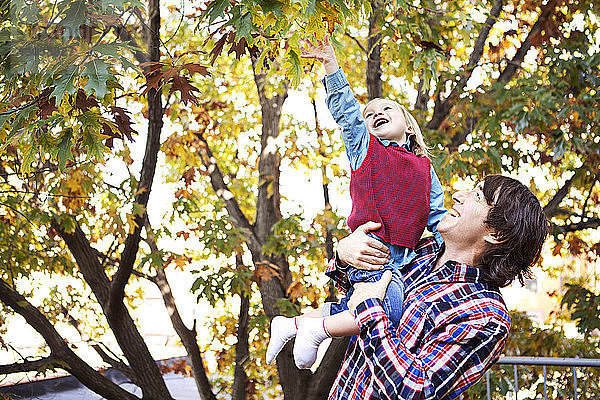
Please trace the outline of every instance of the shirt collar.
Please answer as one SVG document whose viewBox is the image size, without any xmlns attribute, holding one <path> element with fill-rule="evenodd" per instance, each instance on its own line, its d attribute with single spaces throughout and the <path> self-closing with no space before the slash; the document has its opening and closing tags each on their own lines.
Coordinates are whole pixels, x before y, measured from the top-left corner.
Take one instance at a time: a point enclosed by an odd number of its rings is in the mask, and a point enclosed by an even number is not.
<svg viewBox="0 0 600 400">
<path fill-rule="evenodd" d="M 457 261 L 449 260 L 429 275 L 428 280 L 440 282 L 469 282 L 473 283 L 478 282 L 483 282 L 482 269 Z M 442 242 L 435 257 L 432 258 L 430 268 L 434 268 L 438 257 L 442 254 L 445 248 L 445 244 Z"/>
<path fill-rule="evenodd" d="M 395 141 L 386 139 L 383 139 L 377 138 L 381 144 L 387 147 L 388 146 L 397 146 L 402 147 L 407 150 L 411 151 L 413 139 L 414 139 L 414 135 L 415 134 L 412 133 L 408 134 L 406 142 L 404 144 L 400 145 Z"/>
</svg>

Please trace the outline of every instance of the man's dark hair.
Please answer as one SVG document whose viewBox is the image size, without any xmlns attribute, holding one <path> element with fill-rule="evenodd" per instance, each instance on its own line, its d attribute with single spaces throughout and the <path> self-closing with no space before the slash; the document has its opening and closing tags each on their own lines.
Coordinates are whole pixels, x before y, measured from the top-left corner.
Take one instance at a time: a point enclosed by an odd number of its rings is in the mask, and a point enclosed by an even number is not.
<svg viewBox="0 0 600 400">
<path fill-rule="evenodd" d="M 483 268 L 483 277 L 485 281 L 499 287 L 504 287 L 508 285 L 517 277 L 522 285 L 526 277 L 530 276 L 531 272 L 530 267 L 539 260 L 542 247 L 549 230 L 549 223 L 536 196 L 525 186 L 517 180 L 499 175 L 489 175 L 484 179 L 483 192 L 487 202 L 491 207 L 484 224 L 495 232 L 495 237 L 500 243 L 489 246 L 482 255 L 479 261 Z"/>
</svg>

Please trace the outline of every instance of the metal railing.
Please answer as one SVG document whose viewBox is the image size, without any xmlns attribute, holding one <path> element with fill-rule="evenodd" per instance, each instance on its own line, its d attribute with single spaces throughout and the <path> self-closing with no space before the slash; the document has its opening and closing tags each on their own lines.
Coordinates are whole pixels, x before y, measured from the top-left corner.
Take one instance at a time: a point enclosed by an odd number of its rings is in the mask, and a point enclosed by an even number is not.
<svg viewBox="0 0 600 400">
<path fill-rule="evenodd" d="M 496 364 L 499 365 L 510 365 L 514 366 L 514 399 L 517 400 L 519 391 L 518 370 L 518 366 L 542 366 L 543 370 L 544 400 L 548 399 L 547 375 L 546 366 L 554 366 L 571 367 L 573 372 L 573 389 L 574 399 L 578 400 L 577 387 L 577 368 L 585 367 L 600 368 L 600 359 L 561 358 L 541 357 L 501 357 Z M 490 377 L 490 370 L 487 370 L 486 376 L 487 400 L 491 400 Z"/>
</svg>

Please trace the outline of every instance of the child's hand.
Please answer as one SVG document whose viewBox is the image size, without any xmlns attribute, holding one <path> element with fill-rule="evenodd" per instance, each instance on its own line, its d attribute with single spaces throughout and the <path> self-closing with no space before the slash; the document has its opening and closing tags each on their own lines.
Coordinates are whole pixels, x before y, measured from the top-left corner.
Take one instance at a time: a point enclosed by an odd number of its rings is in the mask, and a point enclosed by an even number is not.
<svg viewBox="0 0 600 400">
<path fill-rule="evenodd" d="M 327 74 L 335 73 L 339 68 L 334 50 L 329 40 L 329 35 L 325 35 L 323 41 L 317 40 L 313 44 L 308 38 L 304 42 L 305 45 L 300 48 L 302 52 L 301 56 L 302 58 L 315 59 L 323 63 Z"/>
</svg>

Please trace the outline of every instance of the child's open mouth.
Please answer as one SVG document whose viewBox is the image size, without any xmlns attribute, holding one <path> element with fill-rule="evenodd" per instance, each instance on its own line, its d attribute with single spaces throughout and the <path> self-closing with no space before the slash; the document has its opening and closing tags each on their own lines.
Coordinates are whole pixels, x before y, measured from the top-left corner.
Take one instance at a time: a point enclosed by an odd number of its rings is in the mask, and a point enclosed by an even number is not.
<svg viewBox="0 0 600 400">
<path fill-rule="evenodd" d="M 374 121 L 373 126 L 376 128 L 385 124 L 389 122 L 386 118 L 379 118 Z"/>
</svg>

